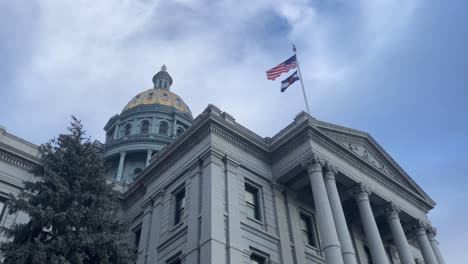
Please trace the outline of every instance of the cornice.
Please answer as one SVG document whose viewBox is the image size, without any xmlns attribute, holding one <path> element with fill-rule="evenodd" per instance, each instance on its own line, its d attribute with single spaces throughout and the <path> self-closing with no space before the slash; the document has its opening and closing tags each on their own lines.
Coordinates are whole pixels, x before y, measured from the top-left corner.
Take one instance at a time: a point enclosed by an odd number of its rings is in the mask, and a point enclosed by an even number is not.
<svg viewBox="0 0 468 264">
<path fill-rule="evenodd" d="M 5 150 L 0 148 L 0 160 L 4 162 L 24 170 L 29 172 L 39 165 L 39 161 L 36 163 L 30 162 L 30 161 L 13 154 L 10 153 Z"/>
<path fill-rule="evenodd" d="M 102 150 L 105 152 L 109 151 L 115 148 L 123 145 L 139 143 L 158 143 L 166 145 L 170 143 L 174 140 L 174 138 L 169 136 L 165 136 L 155 133 L 150 133 L 148 134 L 139 134 L 129 135 L 121 138 L 108 140 L 108 142 L 104 144 Z"/>
</svg>

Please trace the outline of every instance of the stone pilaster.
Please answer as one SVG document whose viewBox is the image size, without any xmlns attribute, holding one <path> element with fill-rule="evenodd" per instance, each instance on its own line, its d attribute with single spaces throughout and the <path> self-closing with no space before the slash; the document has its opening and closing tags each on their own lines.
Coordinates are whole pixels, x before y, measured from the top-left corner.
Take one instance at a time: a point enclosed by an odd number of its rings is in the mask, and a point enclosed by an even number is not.
<svg viewBox="0 0 468 264">
<path fill-rule="evenodd" d="M 386 218 L 387 222 L 390 227 L 392 235 L 396 245 L 400 260 L 401 264 L 415 264 L 414 259 L 410 251 L 409 245 L 405 234 L 399 217 L 399 213 L 401 212 L 401 208 L 397 205 L 392 202 L 390 202 L 385 209 Z"/>
<path fill-rule="evenodd" d="M 327 264 L 343 264 L 343 258 L 341 252 L 341 248 L 337 233 L 336 227 L 333 216 L 323 177 L 322 168 L 322 163 L 316 155 L 313 153 L 302 161 L 302 165 L 306 168 L 309 176 L 312 190 L 315 207 L 317 214 L 317 221 L 322 240 L 322 247 Z"/>
<path fill-rule="evenodd" d="M 147 154 L 146 163 L 146 167 L 149 166 L 153 151 L 152 149 L 147 149 Z"/>
<path fill-rule="evenodd" d="M 367 240 L 372 259 L 374 263 L 383 264 L 388 264 L 388 260 L 383 244 L 370 204 L 369 196 L 371 193 L 370 188 L 362 183 L 359 183 L 357 187 L 352 190 L 352 194 L 353 194 L 357 202 L 361 218 L 363 225 L 364 232 Z"/>
<path fill-rule="evenodd" d="M 442 255 L 438 245 L 439 244 L 435 238 L 435 237 L 437 234 L 437 229 L 432 227 L 433 226 L 429 226 L 427 231 L 428 237 L 434 253 L 439 264 L 445 264 L 445 261 Z"/>
<path fill-rule="evenodd" d="M 146 264 L 147 262 L 149 244 L 149 240 L 152 226 L 151 225 L 153 214 L 153 205 L 152 201 L 149 201 L 144 204 L 143 212 L 144 212 L 142 225 L 141 230 L 141 234 L 139 243 L 137 264 Z"/>
<path fill-rule="evenodd" d="M 117 174 L 116 180 L 120 182 L 122 180 L 124 165 L 126 153 L 127 152 L 123 151 L 121 153 L 120 151 L 120 156 L 118 169 Z"/>
<path fill-rule="evenodd" d="M 277 182 L 272 182 L 270 185 L 272 192 L 274 207 L 275 212 L 277 221 L 277 234 L 280 239 L 281 263 L 284 264 L 293 263 L 293 258 L 291 248 L 291 243 L 288 228 L 287 210 L 285 204 L 285 200 L 283 187 Z"/>
<path fill-rule="evenodd" d="M 323 168 L 326 188 L 334 220 L 336 227 L 337 234 L 341 245 L 341 249 L 343 260 L 345 264 L 356 264 L 356 258 L 354 249 L 343 210 L 343 209 L 336 185 L 335 175 L 337 171 L 330 163 L 326 162 Z"/>
<path fill-rule="evenodd" d="M 158 264 L 158 251 L 157 247 L 160 241 L 161 222 L 161 218 L 163 207 L 163 201 L 164 191 L 159 191 L 152 197 L 153 203 L 153 207 L 152 212 L 153 216 L 151 219 L 151 226 L 149 236 L 148 248 L 147 253 L 147 262 L 145 263 L 152 264 Z"/>
<path fill-rule="evenodd" d="M 425 264 L 438 264 L 437 260 L 430 243 L 426 232 L 428 225 L 424 221 L 420 220 L 419 219 L 414 227 L 414 228 L 417 240 L 422 254 L 424 259 Z"/>
</svg>

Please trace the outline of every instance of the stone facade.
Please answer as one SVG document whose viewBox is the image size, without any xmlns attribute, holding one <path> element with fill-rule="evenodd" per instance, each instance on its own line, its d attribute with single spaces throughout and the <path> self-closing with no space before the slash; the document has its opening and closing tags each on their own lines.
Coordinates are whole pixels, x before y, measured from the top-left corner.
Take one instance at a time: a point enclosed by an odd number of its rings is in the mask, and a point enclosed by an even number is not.
<svg viewBox="0 0 468 264">
<path fill-rule="evenodd" d="M 8 227 L 15 223 L 23 223 L 28 220 L 27 215 L 21 212 L 10 214 L 6 205 L 5 205 L 9 194 L 19 194 L 23 189 L 23 181 L 32 181 L 35 177 L 29 172 L 33 167 L 38 166 L 40 162 L 39 155 L 38 146 L 17 137 L 7 132 L 5 128 L 0 125 L 0 225 L 3 226 Z M 6 237 L 2 234 L 0 234 L 0 241 L 5 241 Z"/>
<path fill-rule="evenodd" d="M 184 134 L 157 155 L 122 196 L 122 218 L 130 222 L 139 254 L 138 264 L 191 263 L 302 263 L 366 263 L 383 264 L 444 263 L 427 214 L 436 204 L 377 143 L 366 133 L 318 121 L 305 113 L 300 113 L 292 123 L 272 138 L 262 138 L 235 122 L 233 117 L 214 106 L 210 105 Z M 182 196 L 183 210 L 179 209 Z"/>
<path fill-rule="evenodd" d="M 292 123 L 271 138 L 263 138 L 237 123 L 232 116 L 211 104 L 194 120 L 188 107 L 181 98 L 169 90 L 173 81 L 165 66 L 153 78 L 154 88 L 138 94 L 126 105 L 121 114 L 113 116 L 105 126 L 106 140 L 102 148 L 103 157 L 110 164 L 109 177 L 118 184 L 122 202 L 121 219 L 130 223 L 131 241 L 138 250 L 137 264 L 207 264 L 211 263 L 242 264 L 252 263 L 289 264 L 323 263 L 332 264 L 445 264 L 435 238 L 437 231 L 431 226 L 427 214 L 436 204 L 385 151 L 369 134 L 320 121 L 303 112 L 299 113 Z M 32 175 L 27 171 L 40 163 L 37 147 L 6 132 L 4 128 L 0 128 L 0 185 L 1 225 L 7 225 L 28 220 L 23 214 L 9 215 L 4 206 L 8 193 L 18 194 L 22 189 L 22 180 L 32 180 Z"/>
</svg>

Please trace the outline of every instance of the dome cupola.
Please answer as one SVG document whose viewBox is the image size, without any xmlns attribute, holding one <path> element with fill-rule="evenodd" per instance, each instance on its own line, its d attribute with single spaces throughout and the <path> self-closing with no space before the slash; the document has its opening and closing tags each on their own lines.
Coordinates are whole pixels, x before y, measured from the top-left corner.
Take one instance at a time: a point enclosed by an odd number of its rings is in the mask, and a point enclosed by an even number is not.
<svg viewBox="0 0 468 264">
<path fill-rule="evenodd" d="M 172 78 L 167 71 L 167 67 L 164 65 L 162 65 L 161 70 L 157 73 L 154 75 L 152 80 L 154 85 L 154 89 L 165 89 L 170 90 L 170 86 L 171 86 L 173 82 Z"/>
<path fill-rule="evenodd" d="M 170 90 L 173 80 L 167 71 L 167 67 L 163 65 L 160 71 L 153 76 L 153 88 L 138 93 L 129 101 L 120 114 L 114 115 L 103 128 L 106 132 L 106 140 L 102 150 L 102 155 L 109 167 L 107 174 L 117 182 L 122 183 L 131 183 L 145 167 L 149 165 L 152 157 L 162 149 L 173 142 L 189 128 L 193 121 L 193 116 L 189 108 L 182 98 Z"/>
</svg>

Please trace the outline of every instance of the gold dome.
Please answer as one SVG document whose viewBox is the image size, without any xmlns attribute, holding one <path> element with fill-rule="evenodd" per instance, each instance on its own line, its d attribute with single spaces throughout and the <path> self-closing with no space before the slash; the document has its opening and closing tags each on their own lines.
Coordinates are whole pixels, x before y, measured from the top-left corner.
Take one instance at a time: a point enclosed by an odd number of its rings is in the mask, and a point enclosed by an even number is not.
<svg viewBox="0 0 468 264">
<path fill-rule="evenodd" d="M 179 111 L 186 113 L 192 116 L 192 114 L 190 110 L 183 100 L 176 94 L 167 89 L 149 89 L 149 90 L 142 92 L 138 94 L 127 104 L 123 110 L 124 111 L 128 110 L 141 105 L 149 105 L 153 104 L 158 105 L 162 105 L 172 107 Z"/>
</svg>

